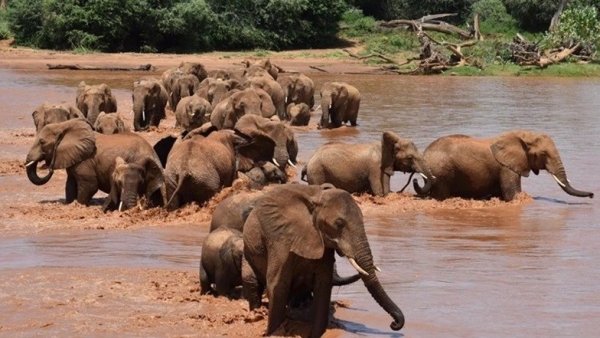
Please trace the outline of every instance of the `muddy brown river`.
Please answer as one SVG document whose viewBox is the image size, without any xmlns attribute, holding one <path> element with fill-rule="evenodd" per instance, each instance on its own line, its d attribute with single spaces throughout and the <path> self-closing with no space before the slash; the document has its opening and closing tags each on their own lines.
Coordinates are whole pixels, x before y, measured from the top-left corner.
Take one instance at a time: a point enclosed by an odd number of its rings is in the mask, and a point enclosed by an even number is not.
<svg viewBox="0 0 600 338">
<path fill-rule="evenodd" d="M 372 300 L 361 283 L 334 289 L 333 299 L 347 301 L 349 305 L 336 311 L 335 317 L 345 328 L 340 336 L 409 337 L 597 337 L 600 327 L 600 200 L 571 197 L 563 192 L 546 171 L 523 179 L 523 189 L 531 198 L 521 203 L 482 203 L 459 201 L 437 208 L 405 208 L 401 202 L 365 204 L 365 226 L 383 286 L 404 312 L 407 326 L 400 332 L 389 331 L 390 317 Z M 49 184 L 39 188 L 28 182 L 21 165 L 33 139 L 34 128 L 30 113 L 42 102 L 74 101 L 78 81 L 108 82 L 117 98 L 120 112 L 130 119 L 132 83 L 140 73 L 73 72 L 41 73 L 0 69 L 0 187 L 4 193 L 0 195 L 0 274 L 49 268 L 156 269 L 197 273 L 201 242 L 207 234 L 209 214 L 194 219 L 197 210 L 189 207 L 176 216 L 143 214 L 144 220 L 135 226 L 120 225 L 129 220 L 116 213 L 104 216 L 98 209 L 104 194 L 98 193 L 91 207 L 61 205 L 65 176 L 58 172 Z M 363 96 L 357 127 L 332 131 L 296 130 L 302 165 L 322 143 L 333 140 L 359 143 L 379 140 L 384 129 L 413 140 L 420 150 L 440 136 L 461 133 L 485 138 L 514 128 L 545 132 L 553 138 L 574 188 L 600 193 L 600 176 L 596 166 L 600 164 L 600 79 L 423 77 L 309 74 L 318 89 L 324 81 L 345 81 L 357 87 Z M 34 305 L 22 307 L 14 300 L 19 284 L 2 284 L 0 291 L 0 335 L 20 336 L 65 334 L 70 331 L 51 327 L 46 331 L 26 324 L 45 313 Z M 392 178 L 392 190 L 399 190 L 409 177 L 398 172 Z M 354 272 L 348 263 L 339 260 L 341 274 Z M 153 334 L 175 336 L 188 332 L 158 331 Z M 155 131 L 146 134 L 152 142 L 161 136 Z M 74 331 L 79 335 L 95 335 L 93 331 Z M 172 120 L 163 123 L 171 128 Z"/>
</svg>

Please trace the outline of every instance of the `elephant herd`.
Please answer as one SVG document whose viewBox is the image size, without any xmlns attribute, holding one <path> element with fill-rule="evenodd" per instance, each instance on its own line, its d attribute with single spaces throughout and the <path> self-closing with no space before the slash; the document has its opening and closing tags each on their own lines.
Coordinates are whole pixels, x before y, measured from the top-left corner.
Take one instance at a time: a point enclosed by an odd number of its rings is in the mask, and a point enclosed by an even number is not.
<svg viewBox="0 0 600 338">
<path fill-rule="evenodd" d="M 205 203 L 240 176 L 247 176 L 255 189 L 233 193 L 218 204 L 213 212 L 210 232 L 202 246 L 199 276 L 202 294 L 229 295 L 240 285 L 251 310 L 262 306 L 262 296 L 265 291 L 270 302 L 266 335 L 273 334 L 285 319 L 286 309 L 307 301 L 311 303 L 311 336 L 320 337 L 327 327 L 332 287 L 362 280 L 369 293 L 392 318 L 391 329 L 398 330 L 404 326 L 404 315 L 380 284 L 365 231 L 362 213 L 351 194 L 362 193 L 384 196 L 391 193 L 390 178 L 397 171 L 420 174 L 425 182 L 421 187 L 415 178 L 412 184 L 418 196 L 440 200 L 455 197 L 484 199 L 496 197 L 509 202 L 521 191 L 521 178 L 546 169 L 567 194 L 593 198 L 593 193 L 573 189 L 552 139 L 546 134 L 521 130 L 508 132 L 486 139 L 455 135 L 440 137 L 420 153 L 413 142 L 390 131 L 382 131 L 381 140 L 363 144 L 328 142 L 317 149 L 301 171 L 301 179 L 309 184 L 288 184 L 287 168 L 297 165 L 298 146 L 293 126 L 307 125 L 315 108 L 315 86 L 310 78 L 302 74 L 282 75 L 269 60 L 261 60 L 238 71 L 206 70 L 202 64 L 185 62 L 163 73 L 161 79 L 146 77 L 133 83 L 133 133 L 116 112 L 116 101 L 107 85 L 79 84 L 74 105 L 42 103 L 32 114 L 36 130 L 36 138 L 26 158 L 26 170 L 29 180 L 38 186 L 47 183 L 56 169 L 66 169 L 65 201 L 88 205 L 98 190 L 108 194 L 102 207 L 104 211 L 131 209 L 143 199 L 147 206 L 172 210 L 188 203 Z M 319 128 L 336 128 L 348 123 L 356 127 L 361 97 L 357 88 L 342 82 L 327 82 L 321 87 Z M 168 136 L 152 145 L 137 132 L 157 126 L 166 116 L 166 107 L 175 113 L 179 136 Z M 335 253 L 348 259 L 357 272 L 354 276 L 340 277 L 336 270 Z M 39 170 L 47 170 L 47 174 L 40 178 Z M 268 183 L 280 183 L 263 189 Z"/>
</svg>

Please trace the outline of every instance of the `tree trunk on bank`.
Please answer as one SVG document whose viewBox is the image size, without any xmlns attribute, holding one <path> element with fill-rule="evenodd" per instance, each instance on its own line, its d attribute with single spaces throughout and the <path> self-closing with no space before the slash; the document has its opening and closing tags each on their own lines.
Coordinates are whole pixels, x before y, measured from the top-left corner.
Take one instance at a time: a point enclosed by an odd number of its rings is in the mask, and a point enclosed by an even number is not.
<svg viewBox="0 0 600 338">
<path fill-rule="evenodd" d="M 551 32 L 555 31 L 557 29 L 559 24 L 559 20 L 562 13 L 568 4 L 569 0 L 561 0 L 556 12 L 552 18 L 551 21 L 549 29 L 550 33 Z"/>
</svg>

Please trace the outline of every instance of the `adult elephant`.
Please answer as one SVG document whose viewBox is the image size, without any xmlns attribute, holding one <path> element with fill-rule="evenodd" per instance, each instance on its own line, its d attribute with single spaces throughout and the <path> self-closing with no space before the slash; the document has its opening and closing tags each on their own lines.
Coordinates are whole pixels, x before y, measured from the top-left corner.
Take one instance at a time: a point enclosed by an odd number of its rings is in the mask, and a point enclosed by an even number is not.
<svg viewBox="0 0 600 338">
<path fill-rule="evenodd" d="M 314 106 L 314 97 L 315 91 L 314 82 L 308 76 L 298 73 L 300 74 L 293 74 L 286 76 L 282 76 L 277 79 L 283 90 L 284 94 L 285 105 L 306 103 L 311 110 Z"/>
<path fill-rule="evenodd" d="M 169 97 L 169 103 L 173 111 L 175 111 L 178 104 L 182 98 L 194 95 L 198 89 L 200 83 L 195 75 L 191 74 L 186 74 L 178 70 L 174 75 L 171 85 L 171 91 Z"/>
<path fill-rule="evenodd" d="M 232 297 L 235 287 L 242 285 L 241 264 L 242 266 L 243 244 L 242 233 L 237 230 L 225 227 L 220 227 L 211 231 L 202 244 L 200 264 L 199 268 L 200 290 L 200 294 L 212 294 L 216 296 L 225 296 Z"/>
<path fill-rule="evenodd" d="M 201 82 L 208 77 L 208 73 L 205 67 L 202 63 L 182 61 L 178 67 L 168 69 L 161 74 L 161 80 L 166 89 L 169 94 L 171 93 L 172 77 L 173 73 L 178 71 L 187 74 L 191 74 L 195 76 L 198 80 L 198 82 Z"/>
<path fill-rule="evenodd" d="M 247 134 L 265 134 L 271 139 L 275 141 L 274 158 L 274 163 L 284 172 L 288 164 L 294 168 L 297 161 L 298 148 L 298 144 L 293 131 L 289 128 L 279 121 L 273 121 L 267 118 L 255 115 L 244 115 L 235 123 L 235 129 Z"/>
<path fill-rule="evenodd" d="M 262 292 L 266 288 L 269 304 L 269 311 L 266 335 L 271 335 L 282 323 L 286 315 L 286 305 L 296 297 L 312 292 L 311 323 L 310 337 L 319 337 L 325 332 L 329 319 L 329 311 L 335 256 L 335 252 L 348 259 L 360 274 L 365 285 L 372 296 L 394 319 L 391 325 L 392 330 L 400 330 L 404 324 L 404 316 L 400 309 L 389 297 L 378 280 L 368 240 L 365 232 L 363 218 L 360 208 L 348 192 L 334 188 L 323 190 L 320 186 L 310 185 L 280 185 L 272 188 L 258 201 L 245 223 L 243 232 L 244 248 L 244 260 L 242 265 L 243 287 L 244 297 L 248 300 L 251 311 L 261 305 Z"/>
<path fill-rule="evenodd" d="M 95 85 L 88 85 L 82 80 L 78 86 L 78 90 L 76 96 L 76 107 L 79 109 L 92 125 L 95 123 L 97 117 L 101 111 L 108 113 L 117 112 L 117 103 L 109 86 L 105 84 Z"/>
<path fill-rule="evenodd" d="M 132 108 L 134 116 L 133 123 L 135 131 L 142 131 L 146 130 L 151 126 L 158 127 L 160 120 L 166 118 L 165 110 L 168 99 L 168 95 L 166 89 L 158 79 L 147 77 L 134 82 L 132 98 L 133 102 L 133 108 Z"/>
<path fill-rule="evenodd" d="M 210 102 L 212 108 L 214 108 L 225 96 L 229 91 L 236 89 L 243 89 L 239 82 L 233 79 L 225 80 L 218 78 L 208 78 L 200 83 L 199 88 L 196 94 Z"/>
<path fill-rule="evenodd" d="M 209 121 L 212 110 L 211 104 L 205 99 L 195 94 L 181 99 L 175 112 L 176 122 L 175 126 L 180 127 L 189 132 L 190 131 L 201 126 Z"/>
<path fill-rule="evenodd" d="M 66 203 L 70 203 L 76 200 L 81 204 L 88 205 L 98 190 L 108 193 L 112 190 L 111 178 L 116 167 L 116 158 L 121 157 L 125 163 L 142 165 L 149 169 L 149 160 L 158 165 L 152 170 L 148 170 L 143 177 L 143 181 L 139 181 L 135 184 L 124 184 L 125 189 L 120 191 L 120 196 L 138 195 L 141 191 L 152 200 L 158 202 L 162 200 L 160 189 L 163 183 L 163 178 L 159 159 L 151 145 L 142 137 L 134 133 L 123 133 L 111 135 L 105 135 L 94 132 L 88 121 L 75 119 L 45 126 L 37 136 L 26 158 L 26 170 L 29 180 L 36 185 L 42 185 L 48 182 L 56 169 L 66 169 L 67 177 L 65 190 L 66 194 Z M 45 177 L 39 177 L 37 171 L 37 165 L 41 161 L 45 162 L 49 172 Z M 121 201 L 114 201 L 117 206 Z"/>
<path fill-rule="evenodd" d="M 250 88 L 242 90 L 232 90 L 223 98 L 221 102 L 216 105 L 211 114 L 210 122 L 218 129 L 233 129 L 238 119 L 245 115 L 249 114 L 268 117 L 263 114 L 263 105 L 267 108 L 270 98 L 264 91 Z M 274 107 L 271 101 L 270 106 L 273 106 L 273 114 L 274 112 Z M 259 95 L 258 91 L 263 92 Z"/>
<path fill-rule="evenodd" d="M 326 82 L 322 87 L 320 92 L 321 100 L 322 117 L 319 124 L 320 128 L 337 128 L 349 121 L 352 126 L 356 126 L 361 98 L 359 91 L 355 87 L 343 82 Z"/>
<path fill-rule="evenodd" d="M 85 117 L 81 111 L 76 107 L 70 104 L 65 103 L 57 104 L 53 104 L 45 102 L 37 107 L 32 114 L 33 121 L 36 127 L 36 133 L 38 133 L 46 124 L 63 122 L 72 119 L 85 119 Z"/>
<path fill-rule="evenodd" d="M 289 120 L 285 106 L 285 99 L 284 92 L 280 84 L 276 81 L 270 78 L 266 77 L 256 76 L 258 77 L 252 77 L 246 80 L 244 84 L 245 88 L 256 88 L 264 90 L 270 97 L 275 108 L 275 113 L 282 121 Z"/>
<path fill-rule="evenodd" d="M 390 179 L 395 171 L 418 173 L 427 178 L 434 178 L 423 157 L 412 141 L 401 138 L 391 131 L 387 131 L 382 134 L 381 142 L 375 142 L 364 144 L 347 144 L 339 142 L 330 142 L 318 148 L 308 161 L 302 172 L 302 179 L 306 178 L 308 184 L 317 184 L 330 183 L 339 188 L 352 193 L 368 193 L 380 196 L 386 196 L 390 191 Z"/>
<path fill-rule="evenodd" d="M 424 187 L 420 187 L 415 179 L 414 187 L 418 194 L 425 195 L 441 200 L 452 197 L 457 197 L 478 199 L 496 197 L 506 201 L 512 200 L 521 190 L 521 177 L 528 177 L 531 170 L 537 175 L 540 170 L 547 170 L 563 190 L 570 195 L 580 197 L 594 197 L 593 193 L 574 189 L 570 184 L 558 151 L 551 137 L 543 133 L 521 130 L 517 130 L 504 133 L 494 137 L 481 139 L 463 135 L 452 135 L 439 138 L 430 144 L 424 151 L 424 158 L 436 180 L 427 179 Z"/>
<path fill-rule="evenodd" d="M 102 134 L 106 134 L 107 135 L 128 132 L 129 128 L 125 124 L 122 118 L 119 113 L 109 113 L 101 112 L 98 116 L 94 125 L 94 130 Z"/>
<path fill-rule="evenodd" d="M 259 76 L 267 75 L 277 81 L 279 71 L 278 67 L 277 67 L 271 63 L 270 59 L 262 59 L 252 62 L 246 60 L 243 62 L 246 67 L 244 71 L 243 75 L 248 78 L 254 76 L 258 73 L 262 73 L 263 69 L 265 72 Z"/>
<path fill-rule="evenodd" d="M 224 187 L 230 187 L 238 171 L 247 171 L 253 168 L 256 162 L 269 160 L 273 158 L 274 141 L 262 134 L 244 134 L 227 130 L 211 132 L 207 137 L 198 135 L 182 141 L 174 145 L 167 158 L 165 173 L 167 183 L 168 209 L 173 209 L 187 203 L 194 202 L 201 204 L 207 201 Z"/>
</svg>

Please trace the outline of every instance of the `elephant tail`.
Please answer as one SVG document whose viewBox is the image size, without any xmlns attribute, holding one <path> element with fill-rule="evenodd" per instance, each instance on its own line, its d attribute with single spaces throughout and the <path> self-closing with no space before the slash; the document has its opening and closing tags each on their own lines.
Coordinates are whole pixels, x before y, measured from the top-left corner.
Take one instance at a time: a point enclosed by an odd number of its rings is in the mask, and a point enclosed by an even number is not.
<svg viewBox="0 0 600 338">
<path fill-rule="evenodd" d="M 170 210 L 170 207 L 173 201 L 177 196 L 180 190 L 184 183 L 186 176 L 187 175 L 183 174 L 179 176 L 176 188 L 175 189 L 171 195 L 171 196 L 168 202 L 165 206 L 166 210 Z"/>
<path fill-rule="evenodd" d="M 307 166 L 304 166 L 301 172 L 301 180 L 307 182 L 306 175 L 307 177 Z"/>
</svg>

